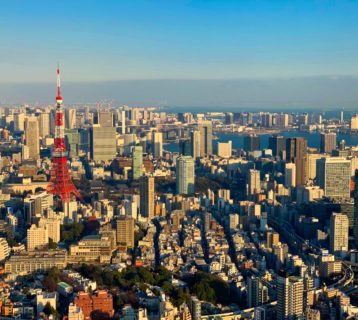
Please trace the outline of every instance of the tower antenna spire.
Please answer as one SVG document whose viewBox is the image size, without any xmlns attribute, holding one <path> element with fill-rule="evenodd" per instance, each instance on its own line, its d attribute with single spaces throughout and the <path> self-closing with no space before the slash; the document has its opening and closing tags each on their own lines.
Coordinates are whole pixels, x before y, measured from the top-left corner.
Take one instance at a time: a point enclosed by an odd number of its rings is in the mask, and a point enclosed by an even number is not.
<svg viewBox="0 0 358 320">
<path fill-rule="evenodd" d="M 57 65 L 57 95 L 56 100 L 58 104 L 61 104 L 62 102 L 61 88 L 60 79 L 60 71 L 59 62 Z"/>
</svg>

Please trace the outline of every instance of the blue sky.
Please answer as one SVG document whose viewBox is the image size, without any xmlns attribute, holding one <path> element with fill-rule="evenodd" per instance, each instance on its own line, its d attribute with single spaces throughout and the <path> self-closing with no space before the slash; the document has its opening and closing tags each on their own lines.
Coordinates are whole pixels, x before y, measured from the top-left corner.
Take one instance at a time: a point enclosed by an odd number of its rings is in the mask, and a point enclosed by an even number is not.
<svg viewBox="0 0 358 320">
<path fill-rule="evenodd" d="M 358 1 L 300 0 L 295 1 L 265 0 L 199 0 L 187 1 L 165 0 L 161 1 L 151 0 L 84 1 L 80 0 L 36 1 L 0 0 L 0 82 L 53 82 L 55 64 L 60 61 L 63 77 L 68 81 L 87 81 L 149 79 L 205 79 L 276 78 L 318 76 L 358 76 Z"/>
</svg>

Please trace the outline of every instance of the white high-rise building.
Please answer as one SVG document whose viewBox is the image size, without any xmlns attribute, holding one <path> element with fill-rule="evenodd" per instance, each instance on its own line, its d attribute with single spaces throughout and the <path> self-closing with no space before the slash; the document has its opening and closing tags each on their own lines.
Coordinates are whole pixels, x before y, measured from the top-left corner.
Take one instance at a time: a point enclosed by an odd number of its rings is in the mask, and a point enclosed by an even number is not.
<svg viewBox="0 0 358 320">
<path fill-rule="evenodd" d="M 163 153 L 163 133 L 161 132 L 152 132 L 152 151 L 153 155 L 155 158 L 159 158 L 162 157 Z"/>
<path fill-rule="evenodd" d="M 250 169 L 248 173 L 247 179 L 248 191 L 248 195 L 255 195 L 253 194 L 258 193 L 261 191 L 260 172 L 259 170 Z"/>
<path fill-rule="evenodd" d="M 195 159 L 199 157 L 200 157 L 201 148 L 200 146 L 201 140 L 200 135 L 200 131 L 196 130 L 190 132 L 191 146 L 191 156 Z"/>
<path fill-rule="evenodd" d="M 74 108 L 68 108 L 66 109 L 65 110 L 65 121 L 66 129 L 73 129 L 77 127 L 76 124 L 76 109 Z"/>
<path fill-rule="evenodd" d="M 285 186 L 290 188 L 291 187 L 296 187 L 296 167 L 295 163 L 286 163 L 285 166 Z"/>
<path fill-rule="evenodd" d="M 195 189 L 195 167 L 193 158 L 189 156 L 181 156 L 177 158 L 176 163 L 176 189 L 178 194 L 193 194 Z"/>
<path fill-rule="evenodd" d="M 39 127 L 37 118 L 35 116 L 31 116 L 26 119 L 25 124 L 25 143 L 26 145 L 29 149 L 29 158 L 34 159 L 39 159 L 40 155 L 40 150 L 39 131 Z"/>
<path fill-rule="evenodd" d="M 42 227 L 38 227 L 34 224 L 32 224 L 30 228 L 27 231 L 27 249 L 28 251 L 32 251 L 36 249 L 45 247 L 49 243 L 48 230 Z"/>
<path fill-rule="evenodd" d="M 25 117 L 26 117 L 25 113 L 21 112 L 14 114 L 14 130 L 17 131 L 24 131 L 25 127 Z"/>
<path fill-rule="evenodd" d="M 303 278 L 298 277 L 294 276 L 280 275 L 277 278 L 277 320 L 299 319 L 299 318 L 303 317 L 303 293 L 304 287 Z"/>
<path fill-rule="evenodd" d="M 40 114 L 38 118 L 39 126 L 39 134 L 41 138 L 43 138 L 49 135 L 50 135 L 50 113 L 46 112 L 44 112 Z"/>
<path fill-rule="evenodd" d="M 330 250 L 332 254 L 340 255 L 344 254 L 348 252 L 348 245 L 349 227 L 349 223 L 347 215 L 339 213 L 332 213 L 330 220 Z"/>
<path fill-rule="evenodd" d="M 52 217 L 44 218 L 40 219 L 38 224 L 40 228 L 43 228 L 47 230 L 49 240 L 50 239 L 56 243 L 60 242 L 60 229 L 61 221 L 60 217 L 53 214 Z"/>
<path fill-rule="evenodd" d="M 227 141 L 229 142 L 219 142 L 217 145 L 217 153 L 219 157 L 226 158 L 230 158 L 232 154 L 232 141 Z"/>
<path fill-rule="evenodd" d="M 126 117 L 125 110 L 120 110 L 119 112 L 121 125 L 120 126 L 121 130 L 121 134 L 125 134 L 126 132 Z"/>
<path fill-rule="evenodd" d="M 329 158 L 324 158 L 317 160 L 317 183 L 324 191 L 326 197 L 339 198 L 350 198 L 350 192 L 351 170 L 351 161 L 344 158 L 334 157 Z"/>
<path fill-rule="evenodd" d="M 7 240 L 5 238 L 1 237 L 0 240 L 0 261 L 2 261 L 6 259 L 10 254 L 10 249 L 8 245 Z"/>
</svg>

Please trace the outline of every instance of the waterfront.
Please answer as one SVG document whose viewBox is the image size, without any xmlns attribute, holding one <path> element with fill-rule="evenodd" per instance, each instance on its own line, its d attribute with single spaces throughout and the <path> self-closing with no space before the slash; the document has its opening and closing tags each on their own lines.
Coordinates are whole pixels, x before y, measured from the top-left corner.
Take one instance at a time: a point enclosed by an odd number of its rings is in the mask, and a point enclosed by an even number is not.
<svg viewBox="0 0 358 320">
<path fill-rule="evenodd" d="M 308 143 L 308 147 L 315 148 L 319 148 L 320 144 L 320 132 L 315 132 L 291 131 L 279 133 L 283 136 L 287 138 L 294 137 L 302 137 L 306 138 Z M 233 149 L 243 148 L 244 142 L 243 144 L 245 134 L 237 133 L 220 133 L 216 135 L 218 139 L 213 141 L 213 147 L 215 151 L 218 142 L 226 142 L 231 140 L 232 142 Z M 345 140 L 347 146 L 351 146 L 358 145 L 358 135 L 338 134 L 337 137 L 337 145 L 341 140 Z M 178 152 L 179 147 L 177 142 L 173 142 L 164 145 L 164 150 L 172 152 Z M 264 149 L 268 148 L 268 140 L 271 134 L 261 134 L 260 137 L 261 148 Z"/>
</svg>

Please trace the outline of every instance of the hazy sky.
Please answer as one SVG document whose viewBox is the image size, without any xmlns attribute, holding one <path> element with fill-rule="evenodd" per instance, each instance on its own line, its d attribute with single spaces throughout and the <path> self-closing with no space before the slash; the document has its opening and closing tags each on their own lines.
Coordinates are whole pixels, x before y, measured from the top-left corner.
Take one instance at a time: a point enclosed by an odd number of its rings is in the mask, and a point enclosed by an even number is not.
<svg viewBox="0 0 358 320">
<path fill-rule="evenodd" d="M 0 83 L 53 82 L 56 64 L 60 61 L 63 81 L 73 82 L 117 80 L 180 79 L 254 79 L 291 78 L 313 76 L 358 76 L 358 1 L 300 0 L 196 0 L 190 1 L 162 0 L 121 0 L 91 1 L 87 0 L 35 1 L 0 0 Z M 0 101 L 13 99 L 8 90 L 3 89 Z M 355 97 L 349 96 L 350 100 L 357 101 Z M 19 93 L 19 98 L 27 99 Z"/>
</svg>

